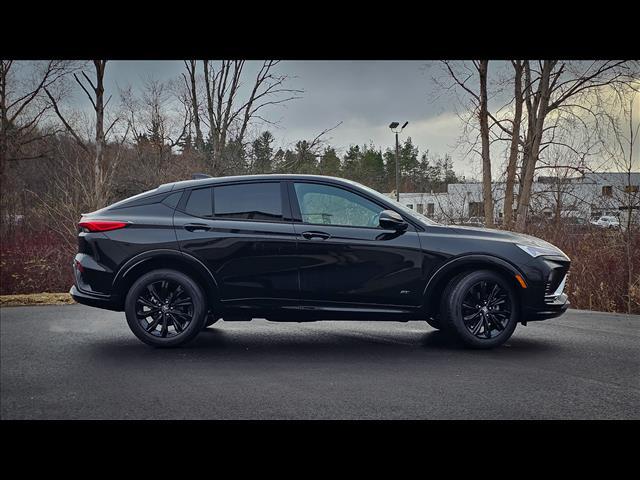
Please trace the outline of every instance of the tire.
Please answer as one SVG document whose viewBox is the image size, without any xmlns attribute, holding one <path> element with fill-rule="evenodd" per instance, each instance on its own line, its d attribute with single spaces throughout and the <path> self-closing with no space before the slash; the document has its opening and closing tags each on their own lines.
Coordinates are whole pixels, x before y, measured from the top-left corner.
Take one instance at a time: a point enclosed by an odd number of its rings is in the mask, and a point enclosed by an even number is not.
<svg viewBox="0 0 640 480">
<path fill-rule="evenodd" d="M 519 303 L 513 286 L 502 276 L 490 270 L 481 270 L 470 272 L 463 272 L 452 279 L 443 292 L 440 310 L 441 314 L 440 319 L 443 330 L 451 334 L 461 341 L 467 347 L 483 349 L 493 348 L 501 345 L 509 339 L 513 333 L 519 320 Z M 493 290 L 496 285 L 498 290 Z"/>
<path fill-rule="evenodd" d="M 178 271 L 165 269 L 148 272 L 135 281 L 129 290 L 125 302 L 125 311 L 128 324 L 131 330 L 142 342 L 155 347 L 174 347 L 185 344 L 193 339 L 202 329 L 205 323 L 207 308 L 206 299 L 200 286 L 190 277 Z"/>
</svg>

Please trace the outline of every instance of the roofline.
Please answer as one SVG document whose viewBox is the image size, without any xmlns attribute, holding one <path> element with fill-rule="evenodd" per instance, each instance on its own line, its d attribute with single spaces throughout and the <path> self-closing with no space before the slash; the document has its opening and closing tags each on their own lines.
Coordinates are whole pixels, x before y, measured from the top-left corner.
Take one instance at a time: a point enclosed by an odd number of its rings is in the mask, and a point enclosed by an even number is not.
<svg viewBox="0 0 640 480">
<path fill-rule="evenodd" d="M 329 180 L 338 183 L 348 185 L 358 185 L 358 183 L 347 179 L 331 176 L 303 174 L 260 174 L 258 175 L 244 175 L 216 177 L 186 180 L 163 184 L 157 188 L 164 190 L 172 190 L 202 186 L 213 185 L 221 183 L 232 183 L 246 181 L 253 181 L 268 180 L 272 181 L 285 180 L 321 180 L 325 181 Z"/>
</svg>

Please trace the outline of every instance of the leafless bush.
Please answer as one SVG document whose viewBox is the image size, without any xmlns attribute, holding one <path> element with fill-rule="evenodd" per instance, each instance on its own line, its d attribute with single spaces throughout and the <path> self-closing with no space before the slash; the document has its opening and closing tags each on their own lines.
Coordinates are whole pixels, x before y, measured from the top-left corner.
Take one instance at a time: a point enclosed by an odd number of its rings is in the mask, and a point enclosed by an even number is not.
<svg viewBox="0 0 640 480">
<path fill-rule="evenodd" d="M 619 229 L 610 229 L 593 228 L 578 232 L 572 231 L 561 224 L 528 225 L 527 233 L 546 240 L 556 245 L 568 255 L 572 262 L 566 288 L 573 308 L 640 314 L 640 239 L 640 231 L 636 225 L 633 230 L 626 232 Z"/>
</svg>

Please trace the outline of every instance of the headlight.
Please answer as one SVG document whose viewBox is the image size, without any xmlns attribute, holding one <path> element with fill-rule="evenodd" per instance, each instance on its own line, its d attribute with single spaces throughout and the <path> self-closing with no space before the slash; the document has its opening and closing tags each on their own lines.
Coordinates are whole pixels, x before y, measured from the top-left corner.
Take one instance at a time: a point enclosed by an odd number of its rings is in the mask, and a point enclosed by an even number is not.
<svg viewBox="0 0 640 480">
<path fill-rule="evenodd" d="M 536 257 L 544 255 L 561 255 L 562 253 L 558 248 L 554 247 L 516 244 L 517 246 L 531 256 Z"/>
</svg>

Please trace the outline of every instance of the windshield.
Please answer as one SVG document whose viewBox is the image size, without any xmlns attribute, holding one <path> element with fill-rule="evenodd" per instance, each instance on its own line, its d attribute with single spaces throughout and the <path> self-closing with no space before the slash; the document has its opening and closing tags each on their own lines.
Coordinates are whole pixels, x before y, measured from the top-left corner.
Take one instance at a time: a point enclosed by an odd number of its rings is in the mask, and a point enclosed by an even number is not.
<svg viewBox="0 0 640 480">
<path fill-rule="evenodd" d="M 375 190 L 371 188 L 356 182 L 352 182 L 359 186 L 373 195 L 379 197 L 381 197 L 388 201 L 391 201 L 395 207 L 403 213 L 415 220 L 425 223 L 429 225 L 440 225 L 439 223 L 434 221 L 426 216 L 415 211 L 405 206 L 398 202 L 394 199 L 386 196 Z"/>
</svg>

